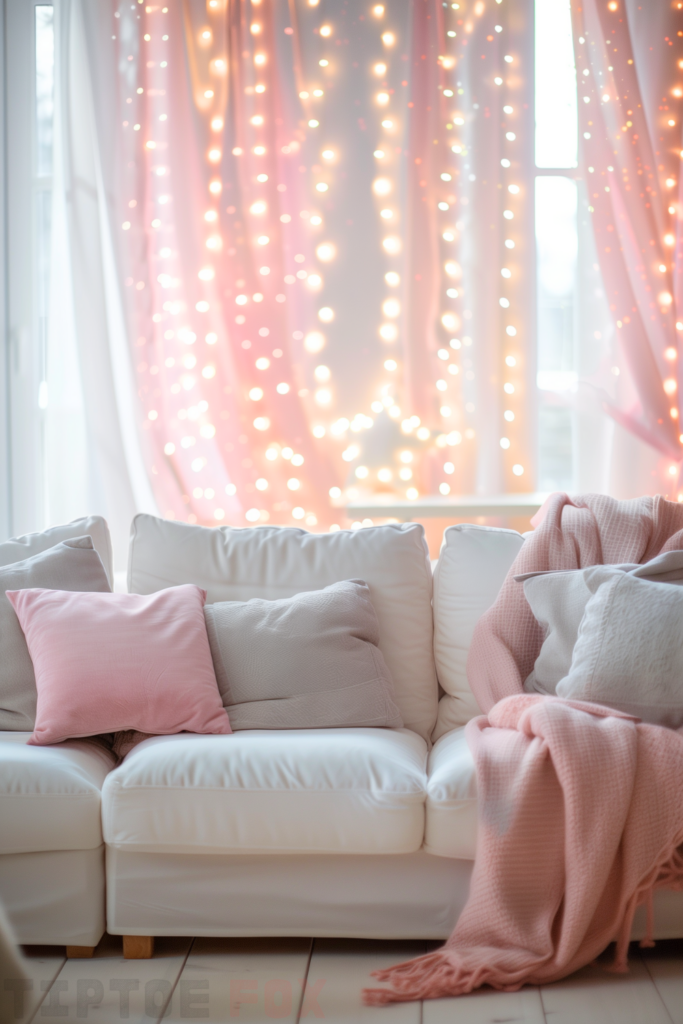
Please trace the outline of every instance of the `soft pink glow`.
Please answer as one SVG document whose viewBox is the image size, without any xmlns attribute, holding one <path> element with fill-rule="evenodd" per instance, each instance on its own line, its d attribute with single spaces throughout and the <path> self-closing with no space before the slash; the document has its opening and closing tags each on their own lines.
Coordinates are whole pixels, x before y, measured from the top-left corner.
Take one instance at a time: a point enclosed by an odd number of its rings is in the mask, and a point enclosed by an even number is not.
<svg viewBox="0 0 683 1024">
<path fill-rule="evenodd" d="M 663 361 L 674 362 L 678 353 L 677 318 L 683 314 L 683 231 L 670 192 L 676 187 L 679 169 L 680 130 L 673 131 L 678 118 L 661 115 L 664 106 L 654 107 L 652 97 L 643 93 L 640 82 L 659 75 L 661 68 L 643 64 L 653 56 L 641 48 L 616 0 L 605 5 L 599 0 L 572 0 L 576 59 L 582 94 L 590 96 L 590 104 L 579 103 L 580 132 L 583 137 L 584 162 L 596 169 L 590 180 L 589 196 L 598 255 L 608 301 L 640 401 L 640 409 L 624 411 L 605 399 L 605 408 L 620 423 L 669 458 L 682 459 L 677 410 L 670 408 L 669 397 L 677 392 L 680 380 Z M 680 30 L 680 13 L 665 4 L 658 27 L 658 64 L 664 60 L 664 81 L 678 75 L 666 41 Z M 600 103 L 603 92 L 609 92 L 609 103 Z M 680 99 L 681 88 L 673 88 L 670 94 Z"/>
<path fill-rule="evenodd" d="M 139 8 L 139 30 L 152 36 L 145 53 L 151 58 L 137 70 L 142 93 L 135 101 L 139 136 L 122 129 L 123 163 L 121 198 L 126 204 L 132 195 L 142 215 L 127 231 L 122 253 L 130 278 L 149 283 L 145 290 L 128 292 L 128 314 L 135 340 L 136 363 L 152 481 L 163 514 L 199 522 L 293 521 L 291 468 L 279 450 L 291 443 L 299 460 L 296 503 L 307 526 L 328 521 L 328 490 L 338 479 L 308 422 L 310 400 L 279 384 L 296 378 L 292 363 L 302 357 L 304 332 L 317 318 L 306 289 L 297 288 L 280 295 L 286 271 L 295 267 L 290 252 L 302 252 L 308 265 L 315 260 L 308 225 L 288 213 L 306 207 L 305 180 L 298 174 L 299 126 L 280 109 L 271 4 L 263 4 L 261 20 L 243 35 L 250 4 L 241 0 L 229 14 L 209 8 L 210 23 L 187 33 L 182 6 Z M 252 38 L 258 38 L 260 49 L 252 55 L 260 77 L 257 92 L 241 105 L 231 138 L 224 135 L 229 91 L 242 96 L 252 74 L 241 53 L 252 48 Z M 121 105 L 132 91 L 128 81 L 121 79 Z M 226 187 L 240 203 L 225 202 Z M 144 226 L 153 220 L 159 224 L 152 234 Z M 207 210 L 206 195 L 219 202 Z M 147 137 L 142 157 L 139 139 Z M 257 399 L 260 415 L 251 412 Z M 269 362 L 277 350 L 277 366 Z M 267 249 L 268 266 L 261 266 Z"/>
</svg>

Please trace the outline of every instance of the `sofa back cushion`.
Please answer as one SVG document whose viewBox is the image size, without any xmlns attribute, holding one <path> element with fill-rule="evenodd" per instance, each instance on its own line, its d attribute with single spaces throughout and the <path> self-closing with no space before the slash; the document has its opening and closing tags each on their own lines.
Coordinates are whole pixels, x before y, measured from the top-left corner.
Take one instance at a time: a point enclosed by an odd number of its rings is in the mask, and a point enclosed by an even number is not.
<svg viewBox="0 0 683 1024">
<path fill-rule="evenodd" d="M 103 564 L 88 535 L 78 538 L 65 540 L 46 550 L 0 568 L 0 730 L 19 731 L 33 729 L 35 724 L 37 695 L 34 667 L 24 633 L 6 592 L 24 590 L 28 588 L 53 588 L 62 591 L 73 591 L 109 593 L 110 586 Z"/>
<path fill-rule="evenodd" d="M 428 740 L 436 721 L 438 694 L 433 652 L 432 575 L 423 527 L 417 524 L 398 524 L 324 534 L 311 534 L 301 529 L 285 527 L 209 528 L 174 522 L 140 513 L 133 521 L 129 555 L 128 588 L 131 593 L 145 594 L 184 583 L 194 583 L 207 591 L 207 602 L 245 601 L 255 597 L 273 600 L 323 588 L 337 582 L 355 578 L 366 581 L 379 624 L 379 647 L 394 679 L 396 703 L 406 726 Z"/>
<path fill-rule="evenodd" d="M 448 527 L 445 532 L 439 558 L 434 574 L 434 649 L 438 680 L 446 693 L 439 711 L 440 725 L 434 739 L 450 729 L 466 724 L 471 718 L 481 713 L 467 681 L 466 663 L 474 629 L 480 617 L 494 602 L 506 576 L 525 539 L 517 531 L 464 524 Z"/>
<path fill-rule="evenodd" d="M 106 520 L 99 516 L 87 516 L 62 525 L 55 526 L 38 533 L 33 533 L 12 538 L 0 544 L 0 566 L 4 566 L 27 559 L 65 541 L 90 535 L 95 550 L 98 554 L 106 572 L 110 587 L 114 584 L 113 558 L 110 534 Z"/>
</svg>

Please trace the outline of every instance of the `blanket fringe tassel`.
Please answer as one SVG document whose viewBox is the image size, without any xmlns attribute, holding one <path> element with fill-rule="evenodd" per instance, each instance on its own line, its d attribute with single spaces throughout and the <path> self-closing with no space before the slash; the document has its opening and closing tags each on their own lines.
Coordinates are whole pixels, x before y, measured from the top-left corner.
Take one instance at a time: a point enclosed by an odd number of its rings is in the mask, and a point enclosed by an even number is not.
<svg viewBox="0 0 683 1024">
<path fill-rule="evenodd" d="M 466 994 L 485 984 L 493 984 L 492 973 L 488 965 L 482 965 L 476 968 L 467 967 L 457 952 L 444 947 L 436 951 L 386 969 L 373 972 L 372 976 L 383 982 L 390 982 L 393 987 L 388 989 L 370 988 L 363 990 L 363 1003 L 369 1006 L 379 1006 L 387 1003 Z M 501 991 L 516 991 L 525 982 L 521 981 L 504 986 L 495 984 Z"/>
<path fill-rule="evenodd" d="M 640 948 L 652 948 L 656 945 L 653 938 L 654 930 L 654 911 L 653 900 L 655 891 L 661 888 L 666 888 L 680 891 L 683 887 L 683 848 L 680 844 L 680 835 L 661 864 L 652 871 L 635 892 L 628 903 L 619 932 L 612 972 L 621 973 L 628 971 L 628 952 L 634 915 L 637 907 L 644 904 L 646 909 L 646 934 L 639 944 Z"/>
</svg>

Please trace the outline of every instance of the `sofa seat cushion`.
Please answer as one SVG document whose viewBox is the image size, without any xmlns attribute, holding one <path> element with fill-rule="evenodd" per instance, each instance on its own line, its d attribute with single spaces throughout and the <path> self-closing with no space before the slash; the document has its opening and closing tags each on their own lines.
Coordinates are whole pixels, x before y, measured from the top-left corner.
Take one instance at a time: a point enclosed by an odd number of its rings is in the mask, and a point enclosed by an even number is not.
<svg viewBox="0 0 683 1024">
<path fill-rule="evenodd" d="M 27 745 L 31 732 L 0 732 L 0 854 L 95 849 L 102 845 L 101 812 L 101 791 L 105 778 L 115 763 L 114 757 L 96 743 L 85 740 L 76 740 L 54 746 L 37 747 Z"/>
<path fill-rule="evenodd" d="M 465 728 L 458 728 L 440 738 L 432 749 L 429 759 L 425 827 L 425 851 L 439 856 L 462 859 L 474 859 L 476 850 L 477 824 L 477 792 L 475 764 L 465 737 Z"/>
<path fill-rule="evenodd" d="M 425 740 L 408 730 L 356 729 L 244 731 L 228 736 L 200 736 L 189 734 L 149 738 L 133 749 L 106 781 L 103 793 L 103 824 L 105 843 L 118 849 L 154 852 L 228 853 L 334 853 L 367 854 L 408 853 L 419 849 L 423 842 L 427 751 Z"/>
</svg>

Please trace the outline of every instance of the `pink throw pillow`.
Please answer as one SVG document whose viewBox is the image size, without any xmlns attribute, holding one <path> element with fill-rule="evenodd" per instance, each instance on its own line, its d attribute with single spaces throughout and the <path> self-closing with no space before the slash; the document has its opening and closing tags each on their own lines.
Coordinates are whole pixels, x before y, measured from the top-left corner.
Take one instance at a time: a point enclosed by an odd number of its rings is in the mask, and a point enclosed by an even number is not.
<svg viewBox="0 0 683 1024">
<path fill-rule="evenodd" d="M 203 611 L 207 592 L 194 585 L 183 585 L 148 595 L 68 592 L 40 588 L 6 592 L 18 616 L 34 667 L 38 694 L 35 728 L 29 743 L 39 745 L 57 743 L 69 738 L 131 729 L 154 734 L 196 733 L 229 734 L 232 730 L 218 691 Z"/>
</svg>

